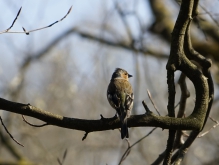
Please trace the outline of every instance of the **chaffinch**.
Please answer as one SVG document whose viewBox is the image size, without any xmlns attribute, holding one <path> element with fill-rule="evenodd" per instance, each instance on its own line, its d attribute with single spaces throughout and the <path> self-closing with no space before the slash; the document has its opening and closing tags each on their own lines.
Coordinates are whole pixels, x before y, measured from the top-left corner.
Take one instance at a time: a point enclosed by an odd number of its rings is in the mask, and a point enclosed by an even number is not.
<svg viewBox="0 0 219 165">
<path fill-rule="evenodd" d="M 116 110 L 121 122 L 121 138 L 129 138 L 129 136 L 127 124 L 127 118 L 129 118 L 133 107 L 134 94 L 133 93 L 132 87 L 129 81 L 129 77 L 133 77 L 125 70 L 120 68 L 116 68 L 116 69 L 112 75 L 112 77 L 109 84 L 107 92 L 107 98 L 111 106 Z"/>
</svg>

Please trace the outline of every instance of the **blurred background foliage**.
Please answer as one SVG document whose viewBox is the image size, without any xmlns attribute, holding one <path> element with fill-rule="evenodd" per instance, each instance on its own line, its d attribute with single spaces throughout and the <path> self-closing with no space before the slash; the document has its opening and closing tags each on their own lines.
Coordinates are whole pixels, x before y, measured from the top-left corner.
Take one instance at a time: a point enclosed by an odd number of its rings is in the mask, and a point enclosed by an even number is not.
<svg viewBox="0 0 219 165">
<path fill-rule="evenodd" d="M 48 25 L 64 16 L 72 4 L 73 9 L 66 19 L 50 28 L 32 33 L 28 36 L 24 34 L 2 34 L 0 38 L 0 97 L 14 101 L 28 103 L 45 110 L 64 116 L 87 119 L 99 119 L 101 114 L 105 117 L 111 117 L 115 115 L 115 111 L 111 108 L 106 98 L 106 90 L 112 73 L 117 66 L 125 69 L 134 76 L 131 80 L 135 96 L 133 114 L 139 114 L 146 113 L 140 101 L 145 100 L 151 110 L 155 111 L 147 95 L 147 88 L 150 92 L 162 116 L 167 114 L 167 95 L 166 72 L 165 66 L 168 58 L 172 31 L 179 9 L 179 2 L 172 0 L 110 0 L 104 1 L 98 0 L 88 1 L 71 0 L 57 1 L 29 1 L 25 0 L 19 1 L 13 0 L 5 1 L 1 0 L 1 10 L 0 29 L 3 30 L 9 27 L 21 5 L 23 10 L 11 31 L 22 31 L 22 26 L 29 30 Z M 117 164 L 127 147 L 126 141 L 120 139 L 120 134 L 118 130 L 90 133 L 86 139 L 82 142 L 83 132 L 50 126 L 39 128 L 33 128 L 24 123 L 21 116 L 16 114 L 0 111 L 5 124 L 15 138 L 26 147 L 23 148 L 14 143 L 0 126 L 0 164 L 20 164 L 26 162 L 26 164 L 58 164 L 57 158 L 61 159 L 67 148 L 67 153 L 64 164 Z M 215 84 L 216 93 L 215 100 L 210 116 L 218 121 L 218 90 L 219 76 L 218 71 L 219 55 L 219 14 L 218 10 L 219 2 L 215 0 L 200 0 L 199 10 L 200 14 L 194 19 L 191 32 L 193 45 L 195 49 L 205 56 L 213 60 L 212 72 Z M 168 134 L 167 130 L 156 129 L 152 134 L 134 147 L 123 164 L 150 164 L 164 151 Z M 219 141 L 218 143 L 218 126 L 203 137 L 196 140 L 184 159 L 183 164 L 203 165 L 218 164 Z M 132 144 L 149 132 L 153 128 L 130 128 L 130 143 Z M 188 79 L 187 81 L 191 95 L 187 103 L 186 117 L 193 110 L 195 98 L 193 85 Z M 27 117 L 28 122 L 41 125 L 41 121 Z M 177 95 L 176 104 L 180 101 L 180 86 L 176 85 Z M 209 130 L 215 124 L 209 120 L 204 130 Z M 176 72 L 176 84 L 180 73 Z"/>
</svg>

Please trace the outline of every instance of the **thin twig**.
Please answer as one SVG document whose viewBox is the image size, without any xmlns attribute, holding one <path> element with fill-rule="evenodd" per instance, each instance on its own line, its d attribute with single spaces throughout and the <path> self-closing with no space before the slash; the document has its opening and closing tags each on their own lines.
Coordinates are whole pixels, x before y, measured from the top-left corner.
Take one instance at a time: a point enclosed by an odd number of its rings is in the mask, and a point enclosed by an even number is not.
<svg viewBox="0 0 219 165">
<path fill-rule="evenodd" d="M 204 136 L 210 132 L 210 131 L 218 126 L 219 126 L 219 121 L 217 124 L 213 125 L 210 129 L 203 133 L 198 136 L 198 138 L 200 138 Z"/>
<path fill-rule="evenodd" d="M 122 156 L 120 160 L 119 165 L 123 162 L 122 161 L 126 160 L 125 159 L 129 154 L 132 147 L 139 143 L 151 134 L 154 132 L 152 131 L 154 131 L 158 128 L 156 127 L 154 128 L 150 131 L 150 132 L 140 139 L 138 140 L 130 146 L 129 140 L 128 142 L 127 140 L 128 144 L 128 147 Z"/>
<path fill-rule="evenodd" d="M 25 119 L 24 115 L 22 115 L 23 121 L 29 125 L 35 127 L 41 127 L 49 125 L 48 123 L 42 124 L 43 125 L 38 125 L 32 124 Z"/>
<path fill-rule="evenodd" d="M 199 5 L 206 13 L 207 14 L 209 15 L 211 19 L 215 22 L 218 27 L 219 27 L 219 23 L 217 21 L 210 12 L 208 12 L 206 8 L 203 6 L 199 4 Z"/>
<path fill-rule="evenodd" d="M 61 162 L 64 162 L 65 158 L 66 158 L 68 150 L 66 149 L 63 155 L 63 159 L 62 157 L 63 161 Z"/>
<path fill-rule="evenodd" d="M 128 36 L 131 42 L 132 40 L 132 37 L 133 39 L 130 27 L 127 20 L 126 19 L 124 12 L 123 12 L 118 3 L 118 1 L 115 1 L 115 8 L 120 16 L 121 19 L 123 23 Z M 133 43 L 132 41 L 131 43 L 132 45 L 130 46 L 133 46 Z"/>
<path fill-rule="evenodd" d="M 125 151 L 120 160 L 119 165 L 121 165 L 122 162 L 127 158 L 131 151 L 130 148 L 130 144 L 129 139 L 125 138 L 126 142 L 127 142 L 128 146 L 127 150 Z"/>
<path fill-rule="evenodd" d="M 56 21 L 53 23 L 47 26 L 41 28 L 35 29 L 28 31 L 24 31 L 26 34 L 32 32 L 40 30 L 47 28 L 48 28 L 59 22 L 60 22 L 65 19 L 70 12 L 71 12 L 72 8 L 72 6 L 71 6 L 67 13 L 64 17 L 57 21 Z M 23 29 L 24 29 L 24 28 L 23 27 Z"/>
<path fill-rule="evenodd" d="M 182 118 L 184 116 L 186 107 L 186 102 L 188 98 L 189 96 L 190 98 L 190 94 L 187 88 L 186 79 L 186 75 L 183 73 L 182 72 L 178 81 L 179 87 L 180 85 L 181 93 L 180 102 L 178 103 L 179 105 L 179 110 L 177 116 L 177 118 Z M 182 137 L 182 132 L 181 130 L 177 130 L 175 139 L 174 144 L 174 146 L 173 150 L 175 150 L 181 147 L 184 143 L 183 136 Z"/>
<path fill-rule="evenodd" d="M 214 123 L 218 124 L 219 122 L 210 116 L 209 117 Z"/>
<path fill-rule="evenodd" d="M 214 125 L 208 130 L 197 136 L 199 138 L 203 137 L 204 136 L 210 132 L 210 131 L 218 126 L 219 126 L 219 122 L 211 117 L 209 116 L 210 119 L 215 123 L 217 124 Z M 186 137 L 190 136 L 188 135 L 190 134 L 185 133 L 187 132 L 182 131 L 183 135 Z"/>
<path fill-rule="evenodd" d="M 159 116 L 160 116 L 160 114 L 157 107 L 156 106 L 152 98 L 149 90 L 147 88 L 147 91 L 149 98 L 151 101 L 155 109 Z"/>
<path fill-rule="evenodd" d="M 51 24 L 44 27 L 39 28 L 27 31 L 24 27 L 22 27 L 23 31 L 9 31 L 13 26 L 16 20 L 20 13 L 21 9 L 21 7 L 18 13 L 11 26 L 7 29 L 1 32 L 0 33 L 0 34 L 5 33 L 26 33 L 24 34 L 29 35 L 29 33 L 36 31 L 37 31 L 48 28 L 59 22 L 60 22 L 66 18 L 71 11 L 72 10 L 72 6 L 71 6 L 66 15 L 59 20 L 54 22 Z"/>
<path fill-rule="evenodd" d="M 18 12 L 10 27 L 5 30 L 1 31 L 0 34 L 4 33 L 8 33 L 8 32 L 13 26 L 17 19 L 20 14 L 22 7 L 21 7 Z"/>
<path fill-rule="evenodd" d="M 180 165 L 183 159 L 183 158 L 188 151 L 189 148 L 197 137 L 199 133 L 199 131 L 195 131 L 193 130 L 186 141 L 185 142 L 180 148 L 180 149 L 176 151 L 174 155 L 172 156 L 171 163 L 172 165 L 174 162 L 174 165 Z"/>
<path fill-rule="evenodd" d="M 3 126 L 5 130 L 12 139 L 14 141 L 21 146 L 23 147 L 25 146 L 20 143 L 15 139 L 14 138 L 7 129 L 3 122 L 2 118 L 1 117 L 0 115 L 0 119 Z"/>
<path fill-rule="evenodd" d="M 175 106 L 174 108 L 176 109 L 180 104 L 180 100 Z"/>
<path fill-rule="evenodd" d="M 58 163 L 60 164 L 58 165 L 63 165 L 65 159 L 67 155 L 67 149 L 66 149 L 63 155 L 62 160 L 62 162 L 58 157 L 57 159 Z"/>
<path fill-rule="evenodd" d="M 142 103 L 145 109 L 146 113 L 152 113 L 149 109 L 145 101 L 143 99 Z"/>
<path fill-rule="evenodd" d="M 62 165 L 62 163 L 60 159 L 58 157 L 57 160 L 59 164 L 60 165 Z"/>
</svg>

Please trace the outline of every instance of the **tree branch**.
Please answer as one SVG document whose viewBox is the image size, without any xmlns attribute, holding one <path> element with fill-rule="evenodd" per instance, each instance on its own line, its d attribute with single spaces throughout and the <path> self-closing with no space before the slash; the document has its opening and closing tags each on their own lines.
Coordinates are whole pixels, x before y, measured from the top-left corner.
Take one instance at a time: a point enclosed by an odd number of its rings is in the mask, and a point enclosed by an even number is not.
<svg viewBox="0 0 219 165">
<path fill-rule="evenodd" d="M 169 95 L 168 100 L 168 107 L 167 105 L 168 111 L 168 116 L 173 117 L 175 117 L 175 90 L 174 75 L 174 71 L 172 69 L 168 69 L 167 72 L 167 77 L 168 91 Z M 163 165 L 169 165 L 171 160 L 174 144 L 175 137 L 176 131 L 177 130 L 171 130 L 170 128 L 169 132 L 169 136 L 167 142 L 166 152 L 164 160 Z"/>
<path fill-rule="evenodd" d="M 65 128 L 78 130 L 88 132 L 86 133 L 92 132 L 108 130 L 116 129 L 120 128 L 120 123 L 119 119 L 114 117 L 110 118 L 106 118 L 97 120 L 93 120 L 81 119 L 66 117 L 57 114 L 53 114 L 47 111 L 42 110 L 29 104 L 25 104 L 13 102 L 0 98 L 0 109 L 15 113 L 24 115 L 32 117 L 48 123 L 48 124 Z M 159 127 L 163 129 L 171 129 L 175 130 L 179 129 L 184 130 L 195 130 L 200 129 L 199 123 L 194 121 L 195 119 L 190 117 L 186 118 L 175 118 L 159 116 L 155 115 L 154 113 L 150 111 L 145 114 L 137 115 L 132 115 L 128 120 L 128 127 Z"/>
<path fill-rule="evenodd" d="M 169 115 L 174 115 L 174 107 L 173 109 L 174 103 L 175 89 L 173 85 L 174 83 L 173 77 L 173 73 L 177 70 L 182 71 L 193 83 L 195 87 L 196 93 L 196 101 L 194 109 L 190 116 L 197 120 L 200 125 L 200 129 L 192 132 L 190 136 L 180 150 L 181 151 L 177 160 L 176 164 L 180 163 L 180 160 L 182 160 L 183 153 L 186 153 L 187 149 L 192 143 L 194 141 L 198 134 L 202 129 L 206 121 L 206 114 L 208 108 L 209 100 L 209 83 L 206 78 L 205 74 L 199 71 L 198 67 L 191 62 L 187 57 L 187 52 L 185 46 L 189 44 L 187 40 L 185 39 L 185 35 L 188 30 L 191 21 L 193 16 L 197 13 L 198 0 L 191 0 L 187 1 L 182 1 L 180 11 L 172 34 L 171 49 L 169 59 L 167 65 L 167 72 L 168 84 L 169 96 L 168 109 Z M 168 142 L 166 151 L 167 151 L 165 159 L 163 164 L 168 165 L 170 164 L 172 149 L 173 151 L 173 143 L 175 139 L 175 131 L 170 130 Z M 203 66 L 203 71 L 209 70 L 210 64 L 205 62 L 206 65 Z M 201 58 L 204 59 L 204 57 Z"/>
<path fill-rule="evenodd" d="M 130 152 L 132 147 L 139 143 L 147 137 L 154 132 L 157 128 L 153 128 L 151 131 L 141 138 L 134 143 L 135 144 L 130 145 L 129 140 L 128 143 L 128 147 L 124 154 L 122 156 L 120 160 L 119 165 L 123 162 L 121 161 L 124 161 L 126 157 L 127 157 Z"/>
<path fill-rule="evenodd" d="M 13 26 L 17 19 L 21 11 L 22 7 L 20 8 L 16 16 L 16 17 L 13 22 L 11 26 L 7 29 L 3 31 L 0 31 L 0 34 L 5 33 L 26 33 L 24 34 L 29 35 L 29 33 L 36 31 L 42 30 L 46 28 L 48 28 L 59 22 L 60 22 L 67 17 L 67 15 L 71 12 L 72 6 L 71 6 L 66 15 L 59 20 L 54 22 L 47 26 L 31 30 L 27 31 L 26 30 L 24 27 L 22 27 L 23 31 L 9 31 Z"/>
<path fill-rule="evenodd" d="M 0 32 L 0 35 L 2 33 L 6 33 L 7 32 L 12 28 L 18 17 L 19 16 L 22 9 L 22 7 L 21 7 L 18 12 L 10 27 L 4 31 L 2 32 Z"/>
<path fill-rule="evenodd" d="M 21 146 L 24 147 L 21 143 L 16 140 L 10 133 L 7 128 L 4 124 L 2 119 L 0 115 L 0 118 L 2 125 L 7 133 L 11 138 L 11 139 Z"/>
</svg>

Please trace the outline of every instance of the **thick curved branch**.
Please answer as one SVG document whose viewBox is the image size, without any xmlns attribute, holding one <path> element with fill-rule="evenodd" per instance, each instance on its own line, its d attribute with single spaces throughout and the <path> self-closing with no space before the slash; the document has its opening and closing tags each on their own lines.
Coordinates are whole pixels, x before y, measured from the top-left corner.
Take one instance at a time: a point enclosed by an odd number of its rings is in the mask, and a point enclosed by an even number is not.
<svg viewBox="0 0 219 165">
<path fill-rule="evenodd" d="M 206 78 L 207 76 L 208 87 L 209 85 L 209 91 L 208 96 L 209 94 L 209 100 L 207 112 L 206 114 L 204 123 L 202 128 L 202 130 L 205 125 L 207 120 L 210 113 L 211 108 L 214 98 L 214 86 L 210 71 L 210 68 L 212 64 L 212 61 L 209 59 L 207 59 L 200 54 L 196 51 L 194 49 L 191 42 L 190 31 L 190 26 L 188 25 L 186 32 L 184 46 L 184 50 L 187 57 L 191 60 L 195 61 L 201 68 L 203 73 Z M 195 17 L 197 15 L 194 11 L 193 13 L 193 17 Z M 194 2 L 198 3 L 197 0 Z M 190 20 L 189 25 L 191 22 Z"/>
<path fill-rule="evenodd" d="M 194 109 L 190 118 L 193 118 L 198 120 L 200 125 L 200 130 L 202 128 L 206 114 L 206 111 L 208 107 L 209 95 L 209 88 L 206 76 L 201 72 L 199 70 L 186 56 L 184 52 L 184 35 L 191 19 L 192 9 L 192 5 L 188 5 L 192 0 L 188 1 L 182 1 L 182 5 L 175 27 L 173 31 L 173 35 L 171 48 L 170 57 L 167 64 L 167 69 L 174 70 L 174 71 L 179 70 L 181 70 L 193 83 L 195 87 L 196 93 L 196 100 Z M 209 65 L 205 68 L 205 69 L 209 69 Z"/>
<path fill-rule="evenodd" d="M 189 137 L 179 150 L 175 153 L 172 159 L 172 162 L 175 162 L 175 165 L 179 165 L 181 162 L 185 154 L 187 153 L 188 149 L 190 146 L 194 141 L 198 135 L 201 130 L 203 130 L 204 127 L 209 115 L 211 108 L 214 96 L 214 92 L 213 81 L 211 77 L 210 71 L 209 69 L 211 65 L 211 61 L 205 58 L 200 54 L 194 50 L 191 43 L 190 34 L 190 24 L 191 20 L 190 20 L 187 27 L 186 32 L 184 46 L 184 50 L 187 57 L 188 58 L 191 60 L 193 60 L 201 67 L 203 75 L 207 78 L 206 79 L 208 86 L 204 88 L 206 92 L 205 97 L 203 101 L 204 102 L 207 100 L 205 111 L 202 112 L 205 113 L 205 118 L 202 118 L 203 125 L 200 131 L 192 131 L 192 132 Z M 193 7 L 192 17 L 195 17 L 197 14 L 197 8 L 199 0 L 194 0 L 194 9 Z"/>
<path fill-rule="evenodd" d="M 186 153 L 187 148 L 189 147 L 202 129 L 206 121 L 206 116 L 208 116 L 209 100 L 209 83 L 206 76 L 205 72 L 209 73 L 209 67 L 211 66 L 205 58 L 200 55 L 202 62 L 206 65 L 203 65 L 203 72 L 200 71 L 197 66 L 192 63 L 186 56 L 188 51 L 185 47 L 188 45 L 191 46 L 191 41 L 189 44 L 186 39 L 186 35 L 185 35 L 188 30 L 191 21 L 193 16 L 197 14 L 198 0 L 191 0 L 187 1 L 182 1 L 180 10 L 174 29 L 172 34 L 172 38 L 170 56 L 167 65 L 167 70 L 169 74 L 178 70 L 182 71 L 193 83 L 195 87 L 196 93 L 196 101 L 194 109 L 192 113 L 188 118 L 197 119 L 200 127 L 199 130 L 194 130 L 193 132 L 187 140 L 185 144 L 180 149 L 179 159 L 177 159 L 176 164 L 178 164 L 182 158 L 180 155 L 184 152 Z M 167 151 L 165 159 L 163 164 L 170 164 L 171 156 L 171 149 L 173 149 L 173 145 L 174 137 L 173 133 L 169 135 L 167 147 Z M 171 103 L 172 108 L 172 103 L 170 102 L 170 98 L 173 98 L 175 94 L 169 90 L 169 95 L 172 95 L 172 97 L 169 96 L 169 100 L 168 107 Z M 168 87 L 170 87 L 173 81 L 168 81 Z M 169 80 L 172 77 L 167 76 Z M 170 145 L 169 143 L 171 138 L 172 140 Z M 187 147 L 186 144 L 190 144 Z"/>
<path fill-rule="evenodd" d="M 192 12 L 193 6 L 194 1 L 190 0 L 192 1 L 182 2 L 179 14 L 172 34 L 172 43 L 171 47 L 170 56 L 167 65 L 167 75 L 168 91 L 169 95 L 168 102 L 168 115 L 172 117 L 175 117 L 174 105 L 175 103 L 175 94 L 174 77 L 174 73 L 178 68 L 179 70 L 178 66 L 180 66 L 179 59 L 181 59 L 183 55 L 183 50 L 184 36 L 188 22 L 188 16 L 190 16 Z M 163 165 L 169 165 L 171 161 L 172 153 L 173 152 L 176 130 L 169 130 L 169 135 L 167 143 L 166 153 Z M 187 66 L 184 67 L 187 68 Z M 171 67 L 170 65 L 171 62 Z"/>
</svg>

